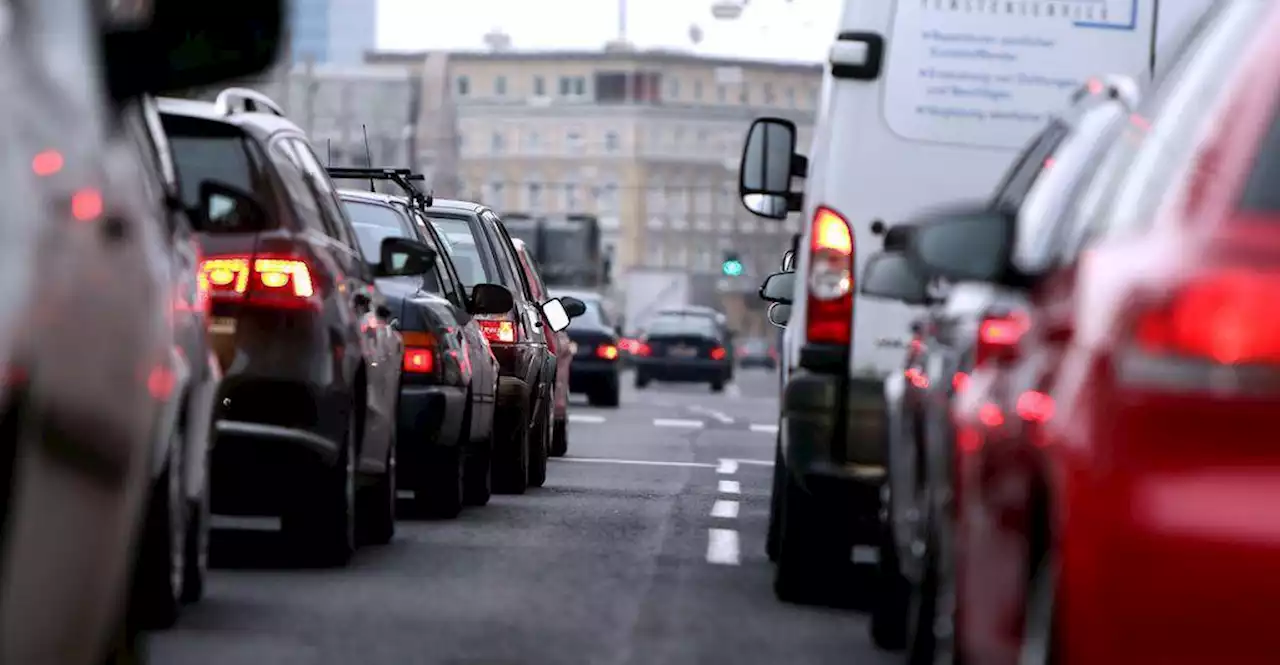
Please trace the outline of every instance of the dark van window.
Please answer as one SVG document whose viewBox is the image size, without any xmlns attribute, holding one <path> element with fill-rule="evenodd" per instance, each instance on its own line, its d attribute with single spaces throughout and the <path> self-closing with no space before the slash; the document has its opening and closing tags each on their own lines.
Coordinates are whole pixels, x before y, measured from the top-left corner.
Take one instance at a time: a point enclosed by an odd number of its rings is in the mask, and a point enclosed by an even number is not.
<svg viewBox="0 0 1280 665">
<path fill-rule="evenodd" d="M 170 133 L 170 144 L 178 172 L 181 196 L 185 205 L 193 209 L 200 208 L 200 185 L 206 180 L 218 182 L 251 193 L 261 193 L 258 175 L 261 171 L 254 147 L 245 139 L 235 136 L 189 136 Z M 197 230 L 208 232 L 251 232 L 263 229 L 245 227 L 245 217 L 234 215 L 213 215 L 209 224 L 195 218 L 192 222 L 206 227 Z"/>
</svg>

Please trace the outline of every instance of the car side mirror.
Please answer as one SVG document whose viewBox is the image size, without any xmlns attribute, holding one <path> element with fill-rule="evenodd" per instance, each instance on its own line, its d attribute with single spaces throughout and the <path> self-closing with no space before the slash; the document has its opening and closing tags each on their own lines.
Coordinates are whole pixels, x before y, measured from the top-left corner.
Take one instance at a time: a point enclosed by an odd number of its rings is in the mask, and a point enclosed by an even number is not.
<svg viewBox="0 0 1280 665">
<path fill-rule="evenodd" d="M 468 313 L 475 315 L 482 315 L 503 314 L 511 311 L 514 307 L 514 298 L 512 294 L 507 288 L 500 285 L 487 283 L 480 283 L 473 286 L 469 299 Z"/>
<path fill-rule="evenodd" d="M 795 270 L 795 253 L 793 250 L 789 250 L 784 253 L 781 263 L 780 271 L 787 272 L 791 272 Z"/>
<path fill-rule="evenodd" d="M 869 257 L 861 281 L 861 292 L 865 295 L 876 298 L 900 301 L 909 304 L 919 305 L 929 303 L 927 282 L 921 278 L 905 255 L 899 252 L 882 252 Z"/>
<path fill-rule="evenodd" d="M 554 332 L 559 332 L 567 328 L 571 320 L 585 313 L 585 303 L 575 298 L 566 296 L 549 300 L 541 306 L 542 311 L 547 323 Z"/>
<path fill-rule="evenodd" d="M 1008 275 L 1016 225 L 1014 217 L 984 206 L 969 208 L 933 215 L 915 227 L 905 244 L 905 254 L 918 274 L 925 280 L 940 278 L 954 282 L 997 282 Z"/>
<path fill-rule="evenodd" d="M 794 296 L 795 272 L 780 272 L 769 275 L 759 289 L 759 297 L 767 302 L 790 305 Z"/>
<path fill-rule="evenodd" d="M 791 313 L 791 305 L 780 303 L 773 303 L 768 307 L 767 316 L 769 322 L 776 327 L 785 328 L 788 324 Z"/>
<path fill-rule="evenodd" d="M 107 91 L 116 101 L 126 101 L 147 94 L 202 87 L 259 74 L 276 62 L 281 46 L 286 15 L 286 2 L 282 0 L 228 0 L 218 3 L 189 2 L 185 0 L 153 0 L 145 3 L 128 3 L 108 9 L 102 43 Z"/>
<path fill-rule="evenodd" d="M 199 208 L 193 212 L 201 228 L 208 230 L 244 231 L 257 231 L 264 228 L 268 217 L 266 210 L 251 193 L 217 181 L 207 180 L 200 183 L 199 191 Z"/>
<path fill-rule="evenodd" d="M 388 277 L 424 275 L 432 269 L 437 259 L 437 252 L 432 248 L 414 239 L 393 237 L 383 239 L 380 246 L 380 262 L 375 268 L 375 277 Z"/>
<path fill-rule="evenodd" d="M 801 195 L 790 190 L 793 176 L 803 177 L 807 171 L 807 160 L 796 154 L 797 130 L 793 122 L 780 118 L 758 118 L 750 126 L 740 162 L 739 177 L 739 191 L 744 207 L 755 215 L 772 219 L 784 219 L 789 212 L 802 209 Z"/>
</svg>

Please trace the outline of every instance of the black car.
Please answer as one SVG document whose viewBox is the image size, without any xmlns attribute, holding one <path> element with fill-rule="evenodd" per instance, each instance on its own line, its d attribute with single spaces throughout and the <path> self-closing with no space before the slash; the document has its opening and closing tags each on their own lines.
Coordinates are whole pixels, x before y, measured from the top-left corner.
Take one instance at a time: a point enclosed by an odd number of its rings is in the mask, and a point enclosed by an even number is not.
<svg viewBox="0 0 1280 665">
<path fill-rule="evenodd" d="M 434 260 L 434 252 L 420 243 L 395 237 L 384 241 L 378 265 L 369 265 L 331 182 L 304 135 L 271 100 L 254 91 L 231 89 L 219 94 L 216 101 L 162 100 L 161 111 L 187 205 L 204 211 L 202 276 L 212 299 L 211 333 L 224 374 L 216 415 L 218 442 L 213 455 L 213 512 L 234 515 L 281 515 L 285 536 L 317 564 L 346 565 L 359 540 L 374 543 L 390 542 L 395 530 L 395 420 L 402 356 L 401 337 L 390 325 L 393 314 L 375 286 L 375 276 L 423 274 Z"/>
<path fill-rule="evenodd" d="M 736 335 L 729 325 L 727 316 L 723 312 L 711 307 L 695 305 L 683 305 L 683 306 L 664 308 L 657 312 L 656 316 L 699 316 L 706 317 L 714 321 L 718 328 L 720 339 L 728 350 L 736 347 Z M 730 363 L 726 380 L 732 381 L 734 374 L 734 364 Z"/>
<path fill-rule="evenodd" d="M 496 284 L 506 287 L 514 297 L 514 307 L 501 314 L 476 315 L 480 326 L 500 367 L 497 403 L 497 416 L 491 467 L 493 492 L 520 495 L 530 486 L 539 487 L 545 483 L 547 459 L 552 441 L 556 360 L 547 343 L 543 325 L 543 305 L 534 300 L 511 239 L 495 212 L 483 205 L 470 202 L 436 199 L 424 212 L 445 243 L 465 288 L 472 289 L 481 284 Z M 581 315 L 582 304 L 566 300 L 564 308 L 569 316 Z"/>
<path fill-rule="evenodd" d="M 777 351 L 768 339 L 754 338 L 745 341 L 737 347 L 737 362 L 743 368 L 761 368 L 772 370 L 777 368 Z"/>
<path fill-rule="evenodd" d="M 466 291 L 447 252 L 439 250 L 435 263 L 425 275 L 384 277 L 375 280 L 394 316 L 393 324 L 402 334 L 404 346 L 397 425 L 397 489 L 412 492 L 415 512 L 446 518 L 457 516 L 464 504 L 483 505 L 490 499 L 489 453 L 493 438 L 498 365 L 474 315 L 498 314 L 512 310 L 513 296 L 505 287 L 481 283 Z M 407 197 L 341 189 L 339 193 L 368 262 L 378 262 L 381 243 L 387 238 L 407 238 L 437 249 L 444 245 L 420 212 L 430 199 L 412 190 Z M 357 169 L 329 169 L 335 179 L 359 174 Z M 382 171 L 398 181 L 409 187 L 408 172 Z"/>
<path fill-rule="evenodd" d="M 713 392 L 721 392 L 729 379 L 733 362 L 727 350 L 723 327 L 710 317 L 697 314 L 667 314 L 654 317 L 642 332 L 633 355 L 636 388 L 644 388 L 652 381 L 709 383 Z"/>
<path fill-rule="evenodd" d="M 586 393 L 591 406 L 619 407 L 621 364 L 618 325 L 613 320 L 603 295 L 594 292 L 572 291 L 552 289 L 552 296 L 571 297 L 584 303 L 585 309 L 583 314 L 572 321 L 567 332 L 575 348 L 569 376 L 570 393 Z"/>
</svg>

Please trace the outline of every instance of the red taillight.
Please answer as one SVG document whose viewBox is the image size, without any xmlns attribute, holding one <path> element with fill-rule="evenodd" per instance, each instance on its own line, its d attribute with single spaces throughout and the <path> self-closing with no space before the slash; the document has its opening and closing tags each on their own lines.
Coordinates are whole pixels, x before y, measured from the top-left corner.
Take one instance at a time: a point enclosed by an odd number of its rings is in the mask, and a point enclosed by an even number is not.
<svg viewBox="0 0 1280 665">
<path fill-rule="evenodd" d="M 1220 273 L 1199 279 L 1184 287 L 1164 305 L 1140 314 L 1135 329 L 1136 342 L 1141 349 L 1152 354 L 1200 358 L 1223 364 L 1280 364 L 1280 312 L 1276 309 L 1280 300 L 1280 274 L 1264 274 L 1241 270 Z"/>
<path fill-rule="evenodd" d="M 716 347 L 711 350 L 710 355 L 711 359 L 716 360 L 722 360 L 726 357 L 727 353 L 725 348 L 721 347 Z"/>
<path fill-rule="evenodd" d="M 604 344 L 606 345 L 601 345 L 596 348 L 596 353 L 597 357 L 607 360 L 615 360 L 619 354 L 619 350 L 615 345 Z"/>
<path fill-rule="evenodd" d="M 854 294 L 854 240 L 851 228 L 844 217 L 830 208 L 820 207 L 815 212 L 811 227 L 811 255 L 809 263 L 807 298 L 806 337 L 809 342 L 846 345 L 851 341 Z"/>
<path fill-rule="evenodd" d="M 418 374 L 431 374 L 434 370 L 436 347 L 436 339 L 432 334 L 423 332 L 403 332 L 402 337 L 404 345 L 402 368 L 405 373 Z"/>
<path fill-rule="evenodd" d="M 478 322 L 482 332 L 486 339 L 491 343 L 514 343 L 516 339 L 515 325 L 513 321 L 502 319 L 479 319 Z"/>
<path fill-rule="evenodd" d="M 980 324 L 975 355 L 975 367 L 993 359 L 1006 360 L 1013 356 L 1021 339 L 1028 327 L 1028 321 L 1024 315 L 1001 316 L 987 316 Z"/>
<path fill-rule="evenodd" d="M 649 356 L 651 353 L 651 349 L 648 344 L 641 342 L 635 342 L 632 352 L 634 355 L 643 356 Z"/>
<path fill-rule="evenodd" d="M 959 393 L 964 391 L 968 384 L 969 380 L 969 375 L 964 372 L 958 372 L 953 375 L 952 381 L 952 385 L 954 392 Z"/>
<path fill-rule="evenodd" d="M 215 300 L 234 299 L 253 304 L 286 307 L 299 307 L 310 306 L 316 302 L 316 287 L 307 262 L 297 257 L 285 256 L 215 256 L 202 260 L 200 278 L 202 288 L 206 289 L 210 297 Z"/>
</svg>

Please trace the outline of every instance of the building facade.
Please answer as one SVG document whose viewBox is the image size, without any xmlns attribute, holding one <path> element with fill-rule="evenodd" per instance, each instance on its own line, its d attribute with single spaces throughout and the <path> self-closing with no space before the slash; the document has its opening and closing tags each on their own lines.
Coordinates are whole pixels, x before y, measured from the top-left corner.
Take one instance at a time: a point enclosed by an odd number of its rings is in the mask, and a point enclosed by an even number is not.
<svg viewBox="0 0 1280 665">
<path fill-rule="evenodd" d="M 366 53 L 376 47 L 377 4 L 375 0 L 293 0 L 290 22 L 289 54 L 292 62 L 304 63 L 356 65 L 362 63 Z"/>
</svg>

